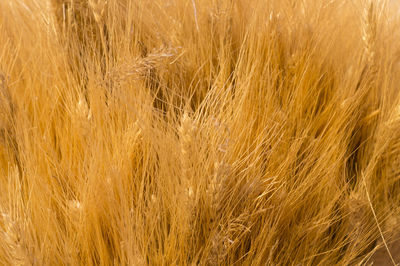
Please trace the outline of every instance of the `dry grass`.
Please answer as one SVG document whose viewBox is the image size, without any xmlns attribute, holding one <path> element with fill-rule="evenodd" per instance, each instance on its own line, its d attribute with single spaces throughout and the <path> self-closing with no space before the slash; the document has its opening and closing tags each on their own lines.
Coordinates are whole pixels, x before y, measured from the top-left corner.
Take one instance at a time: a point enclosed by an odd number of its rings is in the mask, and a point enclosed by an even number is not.
<svg viewBox="0 0 400 266">
<path fill-rule="evenodd" d="M 384 1 L 306 0 L 236 0 L 168 0 L 137 1 L 119 0 L 1 0 L 0 5 L 0 265 L 339 265 L 399 263 L 400 181 L 400 37 L 398 12 Z"/>
</svg>

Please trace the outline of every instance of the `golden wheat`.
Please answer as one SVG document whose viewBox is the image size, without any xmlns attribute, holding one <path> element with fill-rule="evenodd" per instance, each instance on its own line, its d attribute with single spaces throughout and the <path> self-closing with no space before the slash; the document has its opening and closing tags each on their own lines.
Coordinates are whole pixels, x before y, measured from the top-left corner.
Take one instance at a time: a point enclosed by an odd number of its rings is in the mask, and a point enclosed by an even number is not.
<svg viewBox="0 0 400 266">
<path fill-rule="evenodd" d="M 399 7 L 389 1 L 304 0 L 236 0 L 156 0 L 152 1 L 102 0 L 2 0 L 0 4 L 0 265 L 338 265 L 391 265 L 399 263 L 400 215 L 400 92 Z"/>
</svg>

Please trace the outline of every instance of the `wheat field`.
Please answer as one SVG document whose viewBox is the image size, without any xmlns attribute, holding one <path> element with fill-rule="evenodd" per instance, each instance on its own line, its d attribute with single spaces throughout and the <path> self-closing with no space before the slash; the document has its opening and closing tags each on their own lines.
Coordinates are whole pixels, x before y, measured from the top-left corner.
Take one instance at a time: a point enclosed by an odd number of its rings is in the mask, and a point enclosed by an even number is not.
<svg viewBox="0 0 400 266">
<path fill-rule="evenodd" d="M 0 0 L 0 265 L 396 265 L 400 259 L 400 15 L 392 2 L 375 0 L 93 0 Z"/>
</svg>

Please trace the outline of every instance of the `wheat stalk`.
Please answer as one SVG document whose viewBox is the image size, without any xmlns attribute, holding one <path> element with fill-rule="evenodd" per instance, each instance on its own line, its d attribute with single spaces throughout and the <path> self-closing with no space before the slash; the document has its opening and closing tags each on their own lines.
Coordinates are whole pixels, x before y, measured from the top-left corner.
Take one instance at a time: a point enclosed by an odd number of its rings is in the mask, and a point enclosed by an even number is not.
<svg viewBox="0 0 400 266">
<path fill-rule="evenodd" d="M 375 1 L 370 0 L 367 8 L 364 9 L 363 19 L 362 38 L 362 39 L 364 43 L 366 58 L 367 56 L 367 61 L 369 65 L 373 65 L 375 58 L 376 52 L 375 52 L 377 33 L 377 16 L 376 12 Z"/>
</svg>

